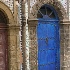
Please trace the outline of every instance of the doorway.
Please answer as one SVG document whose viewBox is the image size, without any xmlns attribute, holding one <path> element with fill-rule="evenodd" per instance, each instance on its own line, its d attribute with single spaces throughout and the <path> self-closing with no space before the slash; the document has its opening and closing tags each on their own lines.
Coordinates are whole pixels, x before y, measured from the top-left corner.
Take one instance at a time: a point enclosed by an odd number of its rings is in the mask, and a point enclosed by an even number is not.
<svg viewBox="0 0 70 70">
<path fill-rule="evenodd" d="M 7 53 L 8 51 L 8 43 L 7 30 L 7 20 L 3 12 L 1 10 L 0 13 L 0 70 L 8 70 L 8 61 L 7 63 L 8 57 L 7 59 L 8 55 Z"/>
<path fill-rule="evenodd" d="M 38 42 L 38 70 L 60 70 L 60 42 L 59 27 L 59 19 L 57 13 L 53 7 L 49 5 L 46 5 L 46 4 L 42 6 L 39 10 L 37 15 L 38 17 L 38 23 L 37 30 L 37 34 L 38 40 L 37 38 Z"/>
</svg>

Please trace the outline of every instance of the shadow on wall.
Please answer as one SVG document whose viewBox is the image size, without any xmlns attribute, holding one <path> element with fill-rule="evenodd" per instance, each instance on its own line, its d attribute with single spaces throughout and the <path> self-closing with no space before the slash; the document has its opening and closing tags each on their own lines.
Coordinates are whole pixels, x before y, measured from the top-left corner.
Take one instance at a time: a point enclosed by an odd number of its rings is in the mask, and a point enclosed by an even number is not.
<svg viewBox="0 0 70 70">
<path fill-rule="evenodd" d="M 7 16 L 8 15 L 3 14 L 5 13 L 1 8 L 0 10 L 0 23 L 5 23 L 5 24 L 9 23 Z"/>
</svg>

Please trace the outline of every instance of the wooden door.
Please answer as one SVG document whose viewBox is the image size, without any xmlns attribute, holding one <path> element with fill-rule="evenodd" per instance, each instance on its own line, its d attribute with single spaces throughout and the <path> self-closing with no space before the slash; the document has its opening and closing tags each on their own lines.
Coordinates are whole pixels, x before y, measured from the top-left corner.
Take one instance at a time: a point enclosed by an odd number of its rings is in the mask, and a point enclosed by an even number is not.
<svg viewBox="0 0 70 70">
<path fill-rule="evenodd" d="M 7 34 L 7 30 L 5 26 L 1 24 L 0 25 L 0 70 L 8 70 L 7 65 L 8 67 L 7 58 L 7 51 L 8 49 L 7 46 L 8 48 L 7 37 L 8 39 Z"/>
<path fill-rule="evenodd" d="M 48 21 L 50 22 L 45 21 L 47 22 L 41 21 L 40 22 L 39 20 L 37 29 L 38 41 L 38 70 L 60 70 L 60 47 L 59 43 L 60 45 L 59 40 L 59 25 L 57 21 L 52 21 L 54 22 Z"/>
<path fill-rule="evenodd" d="M 44 4 L 46 5 L 44 5 L 39 9 L 38 14 L 38 23 L 37 30 L 38 44 L 38 70 L 60 70 L 60 42 L 59 27 L 59 19 L 57 14 L 54 8 L 51 6 Z"/>
</svg>

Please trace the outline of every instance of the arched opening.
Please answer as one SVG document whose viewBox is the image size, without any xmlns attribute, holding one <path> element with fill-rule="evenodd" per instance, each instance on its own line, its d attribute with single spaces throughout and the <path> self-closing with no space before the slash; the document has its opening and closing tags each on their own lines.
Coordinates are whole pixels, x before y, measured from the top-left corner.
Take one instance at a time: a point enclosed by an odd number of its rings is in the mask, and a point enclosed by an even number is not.
<svg viewBox="0 0 70 70">
<path fill-rule="evenodd" d="M 7 59 L 8 56 L 7 52 L 8 50 L 8 42 L 7 37 L 8 39 L 7 34 L 7 21 L 6 17 L 2 11 L 0 9 L 0 70 L 8 70 L 8 66 L 7 68 L 8 64 L 8 60 L 7 62 L 8 58 Z"/>
<path fill-rule="evenodd" d="M 38 40 L 37 38 L 38 42 L 38 70 L 60 70 L 60 42 L 59 27 L 59 19 L 57 13 L 53 7 L 49 5 L 46 5 L 46 4 L 42 6 L 39 10 L 37 15 L 38 19 L 37 34 L 37 36 Z"/>
<path fill-rule="evenodd" d="M 0 23 L 7 24 L 7 19 L 3 12 L 0 10 Z"/>
<path fill-rule="evenodd" d="M 54 19 L 59 19 L 57 15 L 58 15 L 55 10 L 52 6 L 48 5 L 44 4 L 46 5 L 43 5 L 38 11 L 37 16 L 38 20 L 40 18 L 44 18 L 44 16 L 47 16 L 47 18 Z"/>
</svg>

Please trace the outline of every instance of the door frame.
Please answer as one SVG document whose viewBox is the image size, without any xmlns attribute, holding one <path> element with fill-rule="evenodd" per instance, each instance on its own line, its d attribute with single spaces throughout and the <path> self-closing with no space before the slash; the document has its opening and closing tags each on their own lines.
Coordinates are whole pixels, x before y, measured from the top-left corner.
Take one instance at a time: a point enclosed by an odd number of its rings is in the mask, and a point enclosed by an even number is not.
<svg viewBox="0 0 70 70">
<path fill-rule="evenodd" d="M 8 33 L 8 38 L 7 36 L 8 42 L 8 64 L 9 62 L 8 66 L 9 70 L 13 69 L 16 70 L 17 70 L 19 63 L 17 64 L 18 59 L 17 58 L 17 49 L 19 46 L 20 45 L 16 42 L 18 41 L 19 42 L 19 37 L 18 39 L 20 27 L 20 25 L 15 23 L 17 23 L 17 21 L 15 21 L 14 15 L 10 9 L 4 2 L 0 1 L 0 9 L 4 14 L 6 18 L 7 22 L 8 29 L 7 27 Z"/>
</svg>

